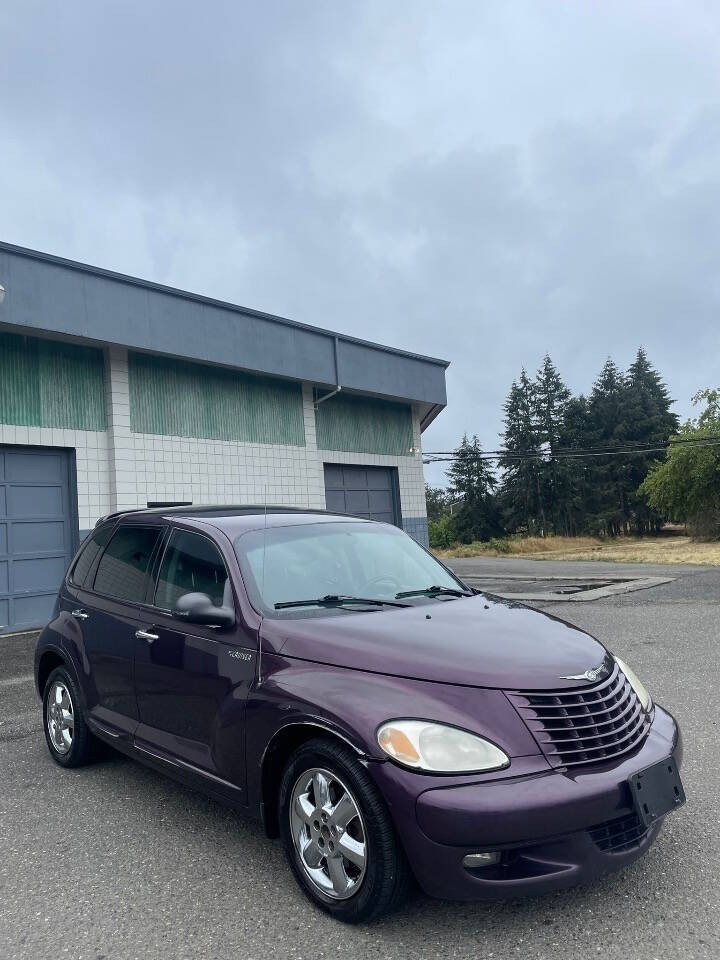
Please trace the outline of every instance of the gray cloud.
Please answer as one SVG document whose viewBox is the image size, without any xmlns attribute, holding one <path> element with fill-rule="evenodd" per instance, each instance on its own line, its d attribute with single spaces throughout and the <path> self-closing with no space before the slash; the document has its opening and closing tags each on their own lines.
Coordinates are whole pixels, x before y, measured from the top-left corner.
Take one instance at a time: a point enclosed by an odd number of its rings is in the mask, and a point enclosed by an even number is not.
<svg viewBox="0 0 720 960">
<path fill-rule="evenodd" d="M 608 353 L 625 366 L 642 343 L 668 381 L 682 417 L 696 388 L 718 383 L 720 271 L 720 80 L 716 69 L 720 16 L 715 5 L 701 2 L 571 5 L 542 0 L 477 4 L 475 0 L 382 2 L 159 3 L 5 1 L 0 10 L 0 183 L 0 237 L 23 244 L 449 359 L 449 407 L 425 435 L 426 449 L 448 449 L 467 431 L 496 447 L 501 403 L 521 364 L 534 370 L 547 349 L 574 390 L 587 390 Z"/>
</svg>

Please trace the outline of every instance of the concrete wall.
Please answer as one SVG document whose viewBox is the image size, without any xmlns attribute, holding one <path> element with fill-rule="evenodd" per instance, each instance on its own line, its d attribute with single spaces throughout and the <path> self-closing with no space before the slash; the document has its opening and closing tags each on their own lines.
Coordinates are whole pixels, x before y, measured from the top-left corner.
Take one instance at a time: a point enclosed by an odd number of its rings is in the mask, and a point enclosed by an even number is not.
<svg viewBox="0 0 720 960">
<path fill-rule="evenodd" d="M 76 457 L 80 532 L 90 529 L 99 517 L 114 510 L 145 507 L 148 501 L 190 501 L 198 503 L 264 503 L 325 508 L 323 464 L 327 462 L 387 466 L 398 468 L 402 516 L 406 530 L 422 542 L 426 542 L 427 532 L 418 405 L 413 404 L 413 447 L 419 452 L 403 456 L 319 450 L 317 446 L 312 384 L 303 383 L 302 392 L 306 446 L 289 446 L 154 435 L 131 432 L 127 350 L 119 346 L 106 349 L 105 383 L 107 430 L 101 432 L 0 425 L 0 444 L 26 444 L 74 449 Z"/>
</svg>

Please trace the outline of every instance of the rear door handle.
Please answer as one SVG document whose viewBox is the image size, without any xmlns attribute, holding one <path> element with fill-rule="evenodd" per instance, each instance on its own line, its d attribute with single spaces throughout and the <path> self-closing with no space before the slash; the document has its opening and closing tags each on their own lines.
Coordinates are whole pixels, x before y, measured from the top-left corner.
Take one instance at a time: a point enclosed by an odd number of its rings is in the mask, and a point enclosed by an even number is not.
<svg viewBox="0 0 720 960">
<path fill-rule="evenodd" d="M 77 620 L 84 621 L 89 619 L 89 614 L 83 609 L 76 609 L 71 612 L 71 616 Z"/>
<path fill-rule="evenodd" d="M 148 643 L 152 643 L 158 639 L 159 639 L 159 635 L 155 633 L 141 629 L 138 629 L 135 633 L 135 637 L 138 639 L 145 639 Z"/>
</svg>

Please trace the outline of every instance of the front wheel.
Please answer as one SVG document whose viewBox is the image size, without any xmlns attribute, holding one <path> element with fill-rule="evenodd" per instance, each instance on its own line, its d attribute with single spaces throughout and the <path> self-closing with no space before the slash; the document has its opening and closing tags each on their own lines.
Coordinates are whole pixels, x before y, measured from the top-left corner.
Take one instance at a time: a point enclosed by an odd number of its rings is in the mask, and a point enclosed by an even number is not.
<svg viewBox="0 0 720 960">
<path fill-rule="evenodd" d="M 305 893 L 325 911 L 346 922 L 355 923 L 375 919 L 398 905 L 407 894 L 409 870 L 382 796 L 362 765 L 347 747 L 324 740 L 313 740 L 300 747 L 291 757 L 283 775 L 279 799 L 281 833 L 290 865 Z"/>
</svg>

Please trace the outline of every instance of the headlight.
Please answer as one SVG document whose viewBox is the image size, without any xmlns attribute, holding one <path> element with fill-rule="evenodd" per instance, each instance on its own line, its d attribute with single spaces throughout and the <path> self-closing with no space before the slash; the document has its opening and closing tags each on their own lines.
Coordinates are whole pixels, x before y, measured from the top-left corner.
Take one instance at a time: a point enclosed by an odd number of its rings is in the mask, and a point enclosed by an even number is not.
<svg viewBox="0 0 720 960">
<path fill-rule="evenodd" d="M 462 773 L 494 770 L 506 767 L 511 763 L 508 756 L 496 746 L 483 738 L 460 729 L 422 720 L 405 720 L 401 719 L 387 722 L 379 728 L 377 735 L 378 744 L 385 753 L 400 764 L 414 769 L 440 773 Z"/>
<path fill-rule="evenodd" d="M 625 676 L 638 697 L 644 710 L 649 711 L 652 704 L 651 698 L 647 690 L 632 669 L 623 661 L 615 655 L 614 659 L 620 669 Z"/>
</svg>

